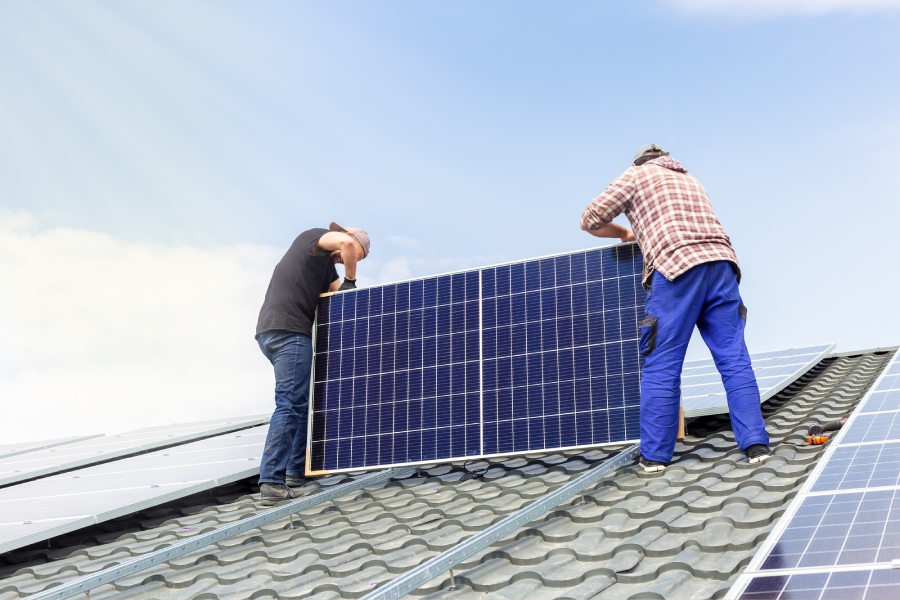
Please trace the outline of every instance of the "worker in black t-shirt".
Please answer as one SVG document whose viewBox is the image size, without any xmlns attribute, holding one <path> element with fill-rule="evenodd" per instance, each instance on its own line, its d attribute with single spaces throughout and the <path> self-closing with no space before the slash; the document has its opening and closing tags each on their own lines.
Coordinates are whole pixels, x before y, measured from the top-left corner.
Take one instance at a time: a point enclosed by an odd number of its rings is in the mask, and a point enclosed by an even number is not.
<svg viewBox="0 0 900 600">
<path fill-rule="evenodd" d="M 291 488 L 301 485 L 305 467 L 304 459 L 307 438 L 308 402 L 313 352 L 311 336 L 316 307 L 321 293 L 355 288 L 357 262 L 369 254 L 370 242 L 367 232 L 356 228 L 346 228 L 331 222 L 329 229 L 317 228 L 301 233 L 275 268 L 258 320 L 256 338 L 262 351 L 274 366 L 276 383 L 275 392 L 275 410 L 271 419 L 260 468 L 261 501 L 264 506 L 271 506 L 282 500 L 295 497 Z M 341 284 L 335 266 L 337 262 L 345 266 L 345 279 Z"/>
</svg>

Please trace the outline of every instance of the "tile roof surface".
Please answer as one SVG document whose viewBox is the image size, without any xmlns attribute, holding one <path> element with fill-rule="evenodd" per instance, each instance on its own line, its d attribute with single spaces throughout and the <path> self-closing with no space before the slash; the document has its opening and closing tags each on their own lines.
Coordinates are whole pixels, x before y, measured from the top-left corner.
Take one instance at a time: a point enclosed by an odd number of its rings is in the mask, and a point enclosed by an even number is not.
<svg viewBox="0 0 900 600">
<path fill-rule="evenodd" d="M 752 467 L 736 447 L 727 416 L 701 418 L 689 424 L 687 438 L 676 447 L 676 461 L 662 474 L 646 475 L 632 465 L 459 565 L 454 571 L 456 590 L 446 572 L 416 591 L 415 595 L 444 600 L 543 598 L 583 600 L 716 598 L 724 595 L 812 469 L 824 446 L 805 446 L 805 426 L 849 414 L 892 355 L 870 352 L 827 359 L 762 407 L 776 457 Z M 294 516 L 243 534 L 93 590 L 89 598 L 206 599 L 267 598 L 333 600 L 359 597 L 510 514 L 612 455 L 616 449 L 597 449 L 421 468 L 419 473 L 350 494 Z M 0 600 L 18 599 L 259 512 L 258 491 L 253 480 L 248 480 L 69 534 L 46 543 L 0 555 Z M 303 489 L 309 493 L 350 480 L 345 474 L 307 481 Z M 480 478 L 466 475 L 488 466 Z"/>
</svg>

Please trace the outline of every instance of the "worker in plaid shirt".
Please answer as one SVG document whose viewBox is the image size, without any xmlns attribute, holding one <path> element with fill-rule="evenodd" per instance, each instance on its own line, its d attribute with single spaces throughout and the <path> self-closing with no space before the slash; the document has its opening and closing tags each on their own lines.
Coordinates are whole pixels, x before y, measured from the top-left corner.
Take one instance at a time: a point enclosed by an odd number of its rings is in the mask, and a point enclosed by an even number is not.
<svg viewBox="0 0 900 600">
<path fill-rule="evenodd" d="M 710 200 L 703 186 L 660 146 L 652 144 L 638 148 L 633 165 L 587 206 L 581 218 L 580 228 L 599 238 L 619 238 L 622 242 L 637 241 L 644 255 L 643 285 L 647 291 L 646 318 L 640 324 L 640 350 L 645 359 L 641 380 L 641 465 L 646 472 L 660 472 L 672 460 L 679 422 L 681 372 L 688 343 L 696 325 L 711 352 L 726 389 L 730 415 L 736 441 L 751 463 L 758 463 L 770 456 L 769 441 L 761 413 L 759 392 L 744 339 L 747 312 L 739 294 L 740 269 L 729 238 L 714 213 Z M 633 232 L 611 221 L 623 212 L 631 223 Z"/>
</svg>

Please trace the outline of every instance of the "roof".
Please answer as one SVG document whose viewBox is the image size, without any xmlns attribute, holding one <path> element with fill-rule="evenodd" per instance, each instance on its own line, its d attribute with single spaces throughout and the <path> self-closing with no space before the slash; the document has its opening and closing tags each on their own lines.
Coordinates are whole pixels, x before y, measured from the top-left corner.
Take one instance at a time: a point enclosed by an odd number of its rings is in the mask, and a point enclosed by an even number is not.
<svg viewBox="0 0 900 600">
<path fill-rule="evenodd" d="M 891 357 L 889 352 L 871 352 L 828 358 L 762 406 L 776 456 L 761 465 L 749 465 L 737 448 L 726 416 L 700 418 L 688 424 L 688 437 L 676 447 L 676 461 L 662 474 L 648 475 L 631 466 L 456 567 L 454 591 L 446 573 L 416 591 L 416 595 L 445 599 L 564 598 L 582 600 L 722 597 L 752 556 L 813 467 L 824 446 L 805 446 L 805 427 L 812 421 L 828 421 L 849 414 Z M 91 598 L 229 599 L 234 598 L 357 598 L 517 510 L 610 456 L 615 448 L 586 451 L 559 452 L 494 461 L 424 467 L 405 478 L 367 488 L 305 511 L 291 521 L 284 519 L 91 591 Z M 0 600 L 14 600 L 262 511 L 254 481 L 244 481 L 54 539 L 48 548 L 32 547 L 0 555 Z M 310 493 L 351 479 L 346 474 L 307 481 L 304 490 Z M 484 466 L 490 466 L 480 479 L 466 475 Z"/>
</svg>

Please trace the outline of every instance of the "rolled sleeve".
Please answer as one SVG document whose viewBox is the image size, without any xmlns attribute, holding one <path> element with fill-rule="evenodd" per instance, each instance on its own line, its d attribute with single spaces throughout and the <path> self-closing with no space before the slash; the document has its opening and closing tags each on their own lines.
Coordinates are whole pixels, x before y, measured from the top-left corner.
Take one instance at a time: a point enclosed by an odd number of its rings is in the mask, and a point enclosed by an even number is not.
<svg viewBox="0 0 900 600">
<path fill-rule="evenodd" d="M 630 168 L 609 185 L 607 189 L 590 203 L 585 209 L 580 220 L 580 228 L 586 231 L 598 229 L 608 224 L 617 216 L 627 209 L 634 195 L 635 189 L 634 179 Z"/>
</svg>

